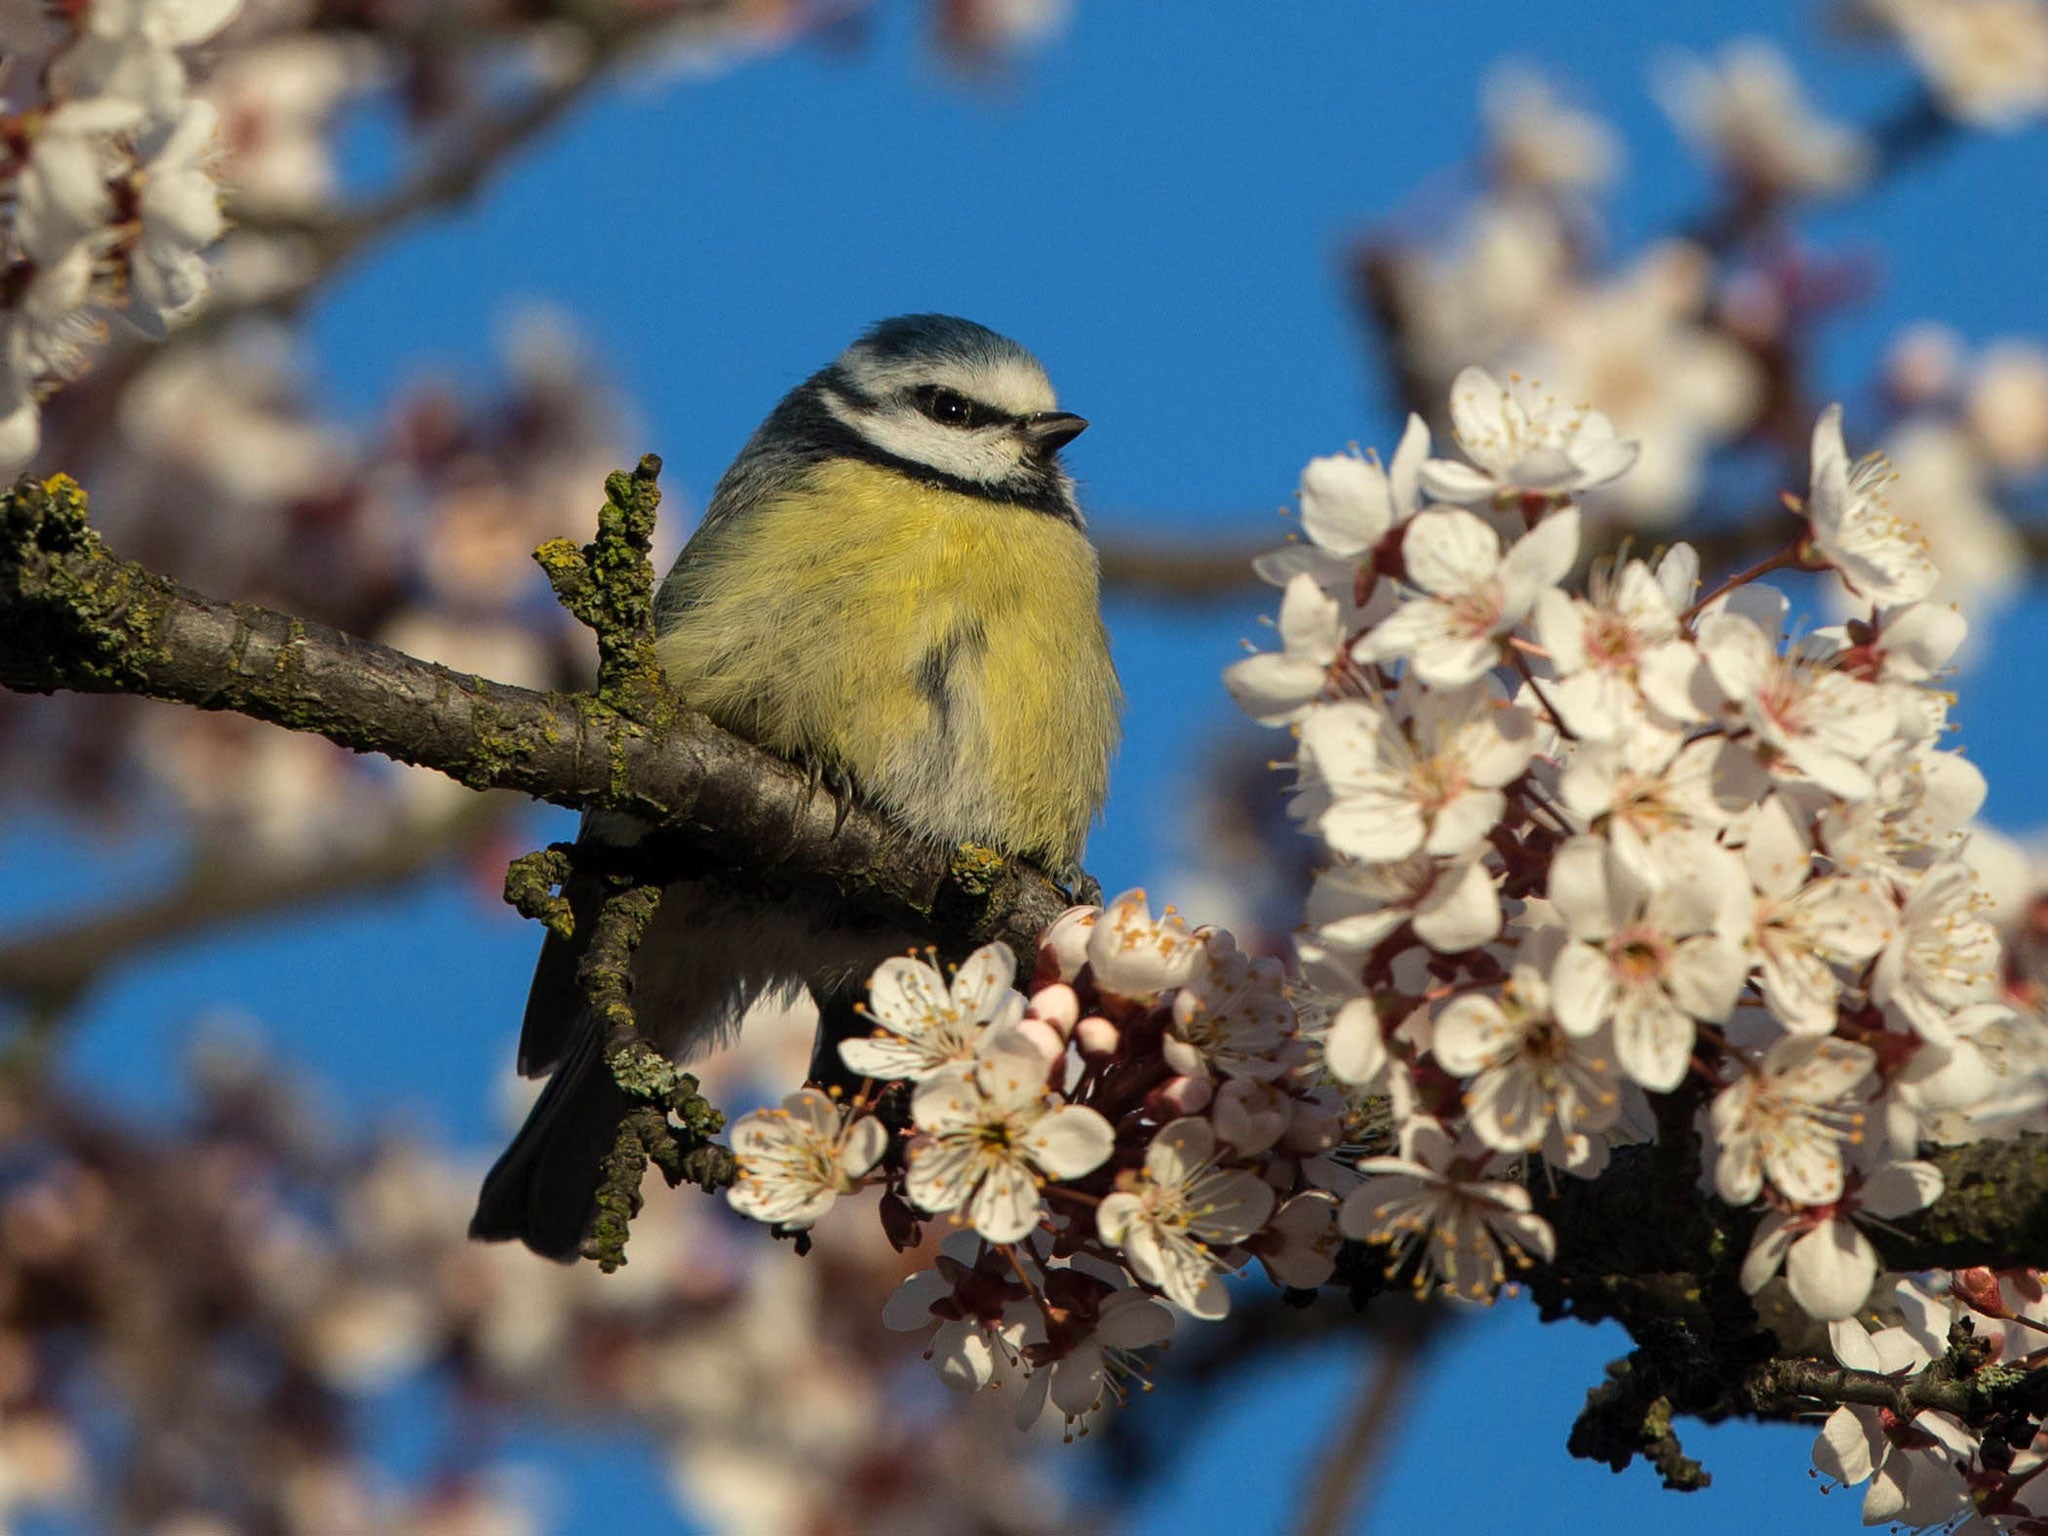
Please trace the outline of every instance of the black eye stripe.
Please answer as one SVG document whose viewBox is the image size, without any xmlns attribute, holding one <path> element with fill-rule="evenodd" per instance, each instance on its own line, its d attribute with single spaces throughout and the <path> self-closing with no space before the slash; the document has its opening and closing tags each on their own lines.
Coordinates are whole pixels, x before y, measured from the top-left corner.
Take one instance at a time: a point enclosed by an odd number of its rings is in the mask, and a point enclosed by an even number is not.
<svg viewBox="0 0 2048 1536">
<path fill-rule="evenodd" d="M 938 424 L 969 430 L 988 426 L 1013 423 L 1015 418 L 1008 413 L 943 386 L 927 385 L 910 391 L 910 398 L 920 412 Z"/>
</svg>

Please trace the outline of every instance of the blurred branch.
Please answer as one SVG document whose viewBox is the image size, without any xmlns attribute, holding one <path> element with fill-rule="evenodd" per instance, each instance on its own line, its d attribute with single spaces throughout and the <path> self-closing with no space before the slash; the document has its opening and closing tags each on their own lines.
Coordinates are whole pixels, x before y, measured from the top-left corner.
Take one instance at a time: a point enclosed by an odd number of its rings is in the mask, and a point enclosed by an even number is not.
<svg viewBox="0 0 2048 1536">
<path fill-rule="evenodd" d="M 483 796 L 443 821 L 427 827 L 409 821 L 393 826 L 373 840 L 312 861 L 267 861 L 238 857 L 226 847 L 208 847 L 173 884 L 151 890 L 143 899 L 35 931 L 0 946 L 0 993 L 44 1018 L 63 1013 L 103 974 L 153 950 L 246 919 L 265 919 L 319 905 L 378 893 L 401 886 L 490 839 L 515 802 L 503 796 Z"/>
<path fill-rule="evenodd" d="M 355 257 L 366 245 L 422 216 L 461 205 L 473 197 L 499 165 L 557 123 L 635 49 L 659 33 L 692 21 L 705 22 L 740 9 L 732 0 L 669 0 L 663 4 L 604 13 L 570 6 L 546 22 L 574 27 L 582 51 L 573 63 L 557 66 L 555 75 L 516 104 L 476 114 L 465 127 L 446 136 L 456 144 L 388 192 L 357 207 L 312 218 L 237 219 L 240 227 L 258 232 L 309 237 L 315 253 L 313 269 L 287 302 Z M 269 307 L 281 301 L 275 296 L 249 307 Z M 209 310 L 204 318 L 218 322 L 224 310 Z"/>
<path fill-rule="evenodd" d="M 1358 1527 L 1374 1473 L 1384 1464 L 1391 1435 L 1396 1429 L 1425 1350 L 1431 1326 L 1431 1314 L 1418 1310 L 1405 1312 L 1400 1323 L 1377 1332 L 1378 1346 L 1365 1354 L 1356 1397 L 1337 1439 L 1330 1445 L 1318 1469 L 1297 1528 L 1298 1536 L 1339 1536 Z"/>
<path fill-rule="evenodd" d="M 1106 589 L 1119 596 L 1162 602 L 1207 602 L 1254 592 L 1261 584 L 1252 567 L 1253 559 L 1281 543 L 1206 545 L 1163 540 L 1153 543 L 1127 537 L 1103 541 L 1100 547 L 1102 577 Z M 1769 508 L 1751 518 L 1689 532 L 1682 526 L 1650 530 L 1613 526 L 1589 531 L 1587 559 L 1613 558 L 1624 550 L 1661 547 L 1684 540 L 1699 553 L 1705 573 L 1731 569 L 1783 545 L 1792 525 L 1781 508 Z M 2012 523 L 2029 570 L 2048 568 L 2048 519 L 2027 516 Z"/>
<path fill-rule="evenodd" d="M 162 343 L 136 338 L 104 357 L 87 377 L 69 389 L 63 432 L 48 442 L 39 462 L 77 470 L 111 422 L 130 383 L 166 352 L 216 335 L 247 315 L 292 312 L 319 286 L 382 240 L 426 217 L 465 205 L 514 156 L 557 124 L 638 50 L 667 31 L 745 9 L 733 0 L 666 0 L 643 8 L 629 6 L 609 13 L 572 5 L 535 23 L 574 28 L 582 52 L 521 100 L 473 115 L 464 127 L 443 135 L 451 144 L 391 189 L 354 207 L 310 217 L 262 217 L 230 212 L 235 229 L 300 242 L 305 268 L 282 288 L 265 288 L 237 298 L 217 297 Z M 864 0 L 818 0 L 804 24 L 815 28 L 841 19 Z"/>
<path fill-rule="evenodd" d="M 1278 541 L 1257 544 L 1221 543 L 1213 544 L 1163 539 L 1157 541 L 1128 537 L 1098 540 L 1101 575 L 1105 587 L 1118 595 L 1163 601 L 1205 601 L 1242 594 L 1259 585 L 1251 565 L 1254 558 Z"/>
</svg>

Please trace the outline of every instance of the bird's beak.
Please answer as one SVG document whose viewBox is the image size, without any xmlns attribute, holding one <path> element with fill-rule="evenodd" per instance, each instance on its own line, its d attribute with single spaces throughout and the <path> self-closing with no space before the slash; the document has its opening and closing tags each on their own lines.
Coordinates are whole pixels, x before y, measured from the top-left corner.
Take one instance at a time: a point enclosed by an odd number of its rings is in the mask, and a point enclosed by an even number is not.
<svg viewBox="0 0 2048 1536">
<path fill-rule="evenodd" d="M 1056 411 L 1034 413 L 1025 418 L 1023 424 L 1025 435 L 1034 447 L 1046 453 L 1056 452 L 1077 437 L 1088 425 L 1087 419 L 1075 414 Z"/>
</svg>

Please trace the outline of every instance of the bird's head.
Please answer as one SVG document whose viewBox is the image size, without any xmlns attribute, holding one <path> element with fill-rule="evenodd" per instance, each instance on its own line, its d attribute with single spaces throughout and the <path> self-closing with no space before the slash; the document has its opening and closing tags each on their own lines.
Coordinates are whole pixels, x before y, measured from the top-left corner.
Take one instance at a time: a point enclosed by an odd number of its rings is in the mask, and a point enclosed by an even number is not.
<svg viewBox="0 0 2048 1536">
<path fill-rule="evenodd" d="M 1071 483 L 1058 461 L 1059 451 L 1088 425 L 1082 417 L 1061 410 L 1042 364 L 1022 346 L 978 324 L 950 316 L 926 314 L 900 317 L 878 323 L 808 384 L 818 405 L 859 443 L 912 472 L 925 471 L 972 493 L 1046 510 L 1079 521 Z"/>
</svg>

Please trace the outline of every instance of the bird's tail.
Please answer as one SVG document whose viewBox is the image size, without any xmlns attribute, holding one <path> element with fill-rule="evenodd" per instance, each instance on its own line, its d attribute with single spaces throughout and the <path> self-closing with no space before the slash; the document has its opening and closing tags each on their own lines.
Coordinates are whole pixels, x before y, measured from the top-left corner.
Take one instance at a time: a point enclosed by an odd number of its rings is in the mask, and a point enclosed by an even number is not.
<svg viewBox="0 0 2048 1536">
<path fill-rule="evenodd" d="M 731 1039 L 745 1010 L 757 997 L 792 991 L 808 982 L 816 996 L 842 998 L 840 1034 L 865 1032 L 867 1022 L 850 1011 L 875 963 L 908 945 L 908 936 L 840 924 L 802 907 L 735 898 L 682 882 L 667 888 L 632 963 L 632 996 L 643 1038 L 674 1061 L 687 1061 Z M 538 1253 L 564 1261 L 576 1257 L 592 1222 L 603 1165 L 633 1100 L 617 1085 L 603 1056 L 604 1031 L 586 1008 L 576 975 L 597 893 L 575 878 L 564 889 L 578 920 L 572 940 L 550 933 L 543 944 L 529 996 L 519 1054 L 519 1069 L 527 1075 L 552 1074 L 515 1139 L 486 1177 L 470 1228 L 472 1238 L 520 1241 Z M 837 1068 L 836 1048 L 829 1052 L 828 1068 Z"/>
<path fill-rule="evenodd" d="M 568 1053 L 551 1075 L 515 1138 L 485 1178 L 469 1231 L 470 1237 L 485 1240 L 517 1239 L 542 1256 L 565 1261 L 577 1258 L 602 1179 L 602 1163 L 614 1144 L 617 1130 L 632 1101 L 614 1079 L 603 1054 L 600 1032 L 590 1027 L 579 1031 Z"/>
</svg>

